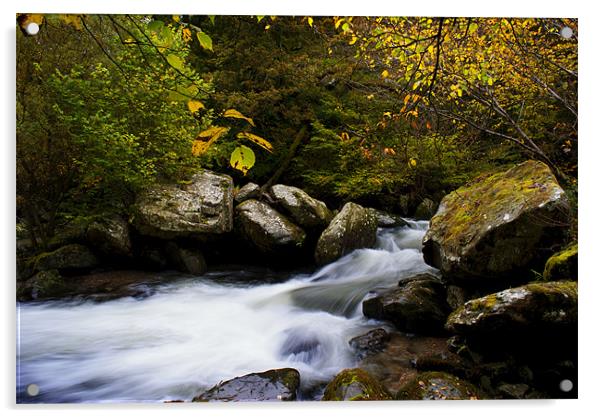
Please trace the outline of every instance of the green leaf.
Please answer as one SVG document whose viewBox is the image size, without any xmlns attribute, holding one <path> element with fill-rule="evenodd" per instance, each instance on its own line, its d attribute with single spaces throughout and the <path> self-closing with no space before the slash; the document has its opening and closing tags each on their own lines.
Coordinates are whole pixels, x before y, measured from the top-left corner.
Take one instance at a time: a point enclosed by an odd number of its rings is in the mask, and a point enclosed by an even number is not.
<svg viewBox="0 0 602 418">
<path fill-rule="evenodd" d="M 169 54 L 166 58 L 167 62 L 173 67 L 181 71 L 184 69 L 184 60 L 178 56 L 173 54 Z"/>
<path fill-rule="evenodd" d="M 248 171 L 255 163 L 255 155 L 253 151 L 248 147 L 241 145 L 236 148 L 231 154 L 230 163 L 233 168 L 239 170 L 245 175 Z"/>
<path fill-rule="evenodd" d="M 312 17 L 308 17 L 307 21 L 310 27 L 313 27 L 313 19 Z"/>
<path fill-rule="evenodd" d="M 201 31 L 200 31 L 198 32 L 197 33 L 197 37 L 199 41 L 200 46 L 204 49 L 208 50 L 213 51 L 212 42 L 212 40 L 210 36 L 205 33 Z"/>
<path fill-rule="evenodd" d="M 211 21 L 212 25 L 215 25 L 215 15 L 208 15 L 209 20 Z"/>
<path fill-rule="evenodd" d="M 258 24 L 259 23 L 260 23 L 262 19 L 266 16 L 256 16 Z"/>
</svg>

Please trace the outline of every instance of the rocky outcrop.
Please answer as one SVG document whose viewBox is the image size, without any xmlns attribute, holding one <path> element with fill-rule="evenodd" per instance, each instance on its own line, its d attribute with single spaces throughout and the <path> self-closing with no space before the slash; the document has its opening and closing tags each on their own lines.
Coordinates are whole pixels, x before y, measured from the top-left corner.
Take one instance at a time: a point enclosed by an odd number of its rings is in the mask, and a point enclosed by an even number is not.
<svg viewBox="0 0 602 418">
<path fill-rule="evenodd" d="M 543 276 L 544 281 L 571 280 L 578 280 L 578 244 L 576 243 L 556 253 L 548 259 L 545 265 Z"/>
<path fill-rule="evenodd" d="M 366 317 L 391 321 L 401 331 L 424 334 L 441 332 L 450 310 L 446 301 L 446 290 L 440 279 L 429 274 L 421 274 L 401 281 L 398 288 L 391 289 L 382 294 L 364 301 L 362 306 L 363 312 Z"/>
<path fill-rule="evenodd" d="M 102 254 L 108 256 L 128 257 L 132 255 L 132 245 L 130 237 L 129 228 L 127 221 L 120 217 L 114 217 L 95 221 L 88 226 L 86 234 L 87 241 L 91 247 L 96 249 Z"/>
<path fill-rule="evenodd" d="M 322 233 L 318 241 L 315 252 L 315 260 L 320 265 L 327 264 L 356 249 L 372 247 L 376 241 L 377 219 L 372 211 L 354 203 L 347 203 L 342 209 L 340 213 L 336 215 L 327 228 Z"/>
<path fill-rule="evenodd" d="M 478 393 L 476 388 L 470 383 L 450 374 L 442 372 L 427 372 L 419 374 L 402 388 L 396 395 L 396 399 L 401 400 L 474 400 L 478 399 Z"/>
<path fill-rule="evenodd" d="M 361 369 L 345 369 L 336 376 L 327 386 L 322 401 L 354 401 L 377 400 L 389 400 L 393 398 L 387 391 L 377 380 L 365 371 Z"/>
<path fill-rule="evenodd" d="M 566 195 L 547 166 L 540 162 L 528 161 L 505 172 L 477 179 L 472 183 L 453 192 L 444 197 L 435 216 L 431 219 L 430 226 L 423 240 L 423 252 L 426 263 L 438 268 L 446 278 L 459 281 L 490 282 L 519 275 L 543 257 L 548 256 L 540 250 L 562 243 L 569 219 L 569 205 Z"/>
<path fill-rule="evenodd" d="M 577 282 L 549 282 L 547 283 L 534 283 L 509 289 L 466 302 L 463 306 L 452 313 L 447 320 L 446 327 L 450 332 L 479 339 L 492 341 L 511 338 L 516 339 L 528 334 L 533 336 L 537 334 L 560 335 L 577 327 Z"/>
<path fill-rule="evenodd" d="M 57 270 L 61 272 L 66 272 L 90 270 L 98 265 L 99 261 L 95 255 L 85 246 L 78 244 L 71 244 L 59 248 L 56 250 L 38 255 L 33 262 L 33 267 L 35 271 Z"/>
<path fill-rule="evenodd" d="M 236 207 L 236 213 L 237 229 L 244 239 L 246 240 L 262 253 L 267 254 L 274 254 L 285 253 L 297 250 L 303 246 L 306 237 L 306 233 L 300 228 L 283 215 L 265 203 L 250 198 Z"/>
<path fill-rule="evenodd" d="M 260 187 L 254 183 L 247 183 L 245 186 L 241 187 L 235 195 L 234 199 L 237 203 L 241 203 L 246 200 L 251 199 L 256 199 L 260 197 L 261 191 Z"/>
<path fill-rule="evenodd" d="M 188 237 L 205 238 L 209 235 L 229 232 L 232 228 L 233 222 L 233 182 L 229 176 L 215 173 L 205 170 L 193 176 L 188 184 L 178 185 L 174 184 L 158 185 L 141 194 L 138 198 L 133 208 L 134 215 L 133 220 L 134 225 L 141 234 L 160 238 L 169 239 L 177 237 Z"/>
<path fill-rule="evenodd" d="M 250 401 L 295 401 L 300 382 L 300 376 L 297 370 L 290 368 L 283 369 L 275 369 L 260 373 L 252 373 L 223 382 L 204 392 L 192 399 L 192 402 L 229 401 L 239 402 Z"/>
<path fill-rule="evenodd" d="M 333 218 L 332 212 L 327 208 L 326 204 L 310 196 L 302 190 L 295 187 L 278 184 L 270 187 L 270 193 L 276 205 L 298 225 L 304 228 L 325 228 Z"/>
</svg>

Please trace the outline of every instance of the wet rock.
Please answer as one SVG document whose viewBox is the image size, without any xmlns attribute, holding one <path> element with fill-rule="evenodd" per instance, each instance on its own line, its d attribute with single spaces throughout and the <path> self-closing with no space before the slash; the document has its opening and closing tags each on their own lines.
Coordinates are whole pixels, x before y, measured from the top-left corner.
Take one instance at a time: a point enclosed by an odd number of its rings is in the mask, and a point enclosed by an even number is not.
<svg viewBox="0 0 602 418">
<path fill-rule="evenodd" d="M 465 303 L 467 299 L 467 292 L 462 288 L 458 286 L 452 285 L 448 285 L 446 290 L 447 294 L 446 300 L 451 309 L 457 309 Z"/>
<path fill-rule="evenodd" d="M 333 214 L 322 201 L 313 198 L 301 189 L 295 187 L 278 184 L 270 187 L 270 192 L 276 205 L 298 225 L 304 228 L 325 228 L 333 218 Z"/>
<path fill-rule="evenodd" d="M 190 183 L 181 185 L 171 184 L 157 185 L 138 196 L 136 203 L 133 208 L 134 215 L 133 220 L 134 225 L 141 234 L 166 239 L 178 237 L 190 237 L 205 238 L 209 235 L 225 233 L 231 231 L 233 222 L 233 182 L 229 176 L 215 173 L 205 170 L 192 176 Z"/>
<path fill-rule="evenodd" d="M 504 172 L 480 178 L 444 197 L 435 216 L 431 219 L 430 226 L 423 240 L 423 250 L 425 261 L 441 270 L 442 274 L 449 279 L 488 283 L 519 276 L 546 255 L 544 248 L 550 248 L 563 242 L 570 216 L 568 199 L 549 168 L 541 162 L 527 161 Z"/>
<path fill-rule="evenodd" d="M 258 250 L 262 253 L 267 254 L 275 254 L 298 251 L 303 246 L 306 236 L 305 232 L 283 215 L 272 208 L 268 204 L 252 199 L 239 204 L 236 208 L 236 214 L 237 228 L 242 236 Z"/>
<path fill-rule="evenodd" d="M 204 256 L 200 249 L 196 248 L 190 248 L 184 247 L 173 242 L 169 242 L 166 246 L 166 250 L 167 256 L 171 264 L 179 271 L 196 275 L 201 275 L 207 271 L 207 265 Z"/>
<path fill-rule="evenodd" d="M 251 199 L 256 199 L 260 197 L 261 191 L 260 186 L 254 183 L 247 183 L 246 185 L 240 188 L 234 197 L 235 202 L 240 203 L 246 200 Z"/>
<path fill-rule="evenodd" d="M 551 337 L 561 342 L 562 336 L 576 331 L 577 321 L 577 282 L 549 282 L 547 283 L 533 283 L 519 287 L 509 289 L 469 301 L 452 313 L 447 320 L 446 327 L 450 332 L 495 344 L 502 342 L 519 347 L 535 343 L 542 344 Z"/>
<path fill-rule="evenodd" d="M 336 376 L 327 386 L 322 401 L 353 401 L 376 400 L 389 400 L 393 398 L 382 385 L 368 373 L 361 369 L 345 369 Z"/>
<path fill-rule="evenodd" d="M 461 400 L 478 399 L 479 397 L 477 390 L 472 384 L 448 373 L 438 372 L 427 372 L 419 374 L 411 381 L 399 390 L 396 396 L 397 400 Z"/>
<path fill-rule="evenodd" d="M 400 287 L 389 290 L 382 294 L 364 301 L 362 307 L 364 315 L 369 318 L 390 320 L 400 331 L 422 333 L 441 333 L 450 310 L 447 304 L 445 287 L 439 278 L 428 274 L 422 274 L 403 280 L 399 285 Z"/>
<path fill-rule="evenodd" d="M 275 369 L 260 373 L 252 373 L 223 382 L 204 392 L 192 399 L 192 402 L 231 401 L 291 401 L 296 400 L 296 396 L 300 381 L 300 376 L 297 370 L 290 368 Z"/>
<path fill-rule="evenodd" d="M 507 399 L 524 399 L 526 394 L 530 388 L 527 384 L 510 384 L 506 383 L 501 385 L 497 388 L 499 393 L 500 393 L 502 398 Z"/>
<path fill-rule="evenodd" d="M 99 262 L 96 256 L 85 246 L 78 244 L 70 244 L 49 252 L 40 254 L 34 260 L 33 264 L 35 271 L 56 270 L 63 272 L 67 272 L 89 270 L 97 266 Z"/>
<path fill-rule="evenodd" d="M 322 233 L 318 241 L 315 252 L 315 259 L 318 265 L 322 265 L 327 264 L 356 249 L 361 248 L 371 248 L 375 243 L 378 224 L 373 212 L 354 203 L 347 203 L 337 215 L 332 220 L 329 225 Z"/>
<path fill-rule="evenodd" d="M 384 328 L 376 328 L 362 335 L 353 338 L 349 341 L 349 345 L 358 353 L 360 358 L 362 358 L 371 353 L 375 353 L 383 350 L 386 344 L 390 339 L 390 335 Z"/>
<path fill-rule="evenodd" d="M 127 221 L 120 217 L 114 217 L 95 221 L 88 226 L 86 234 L 87 241 L 91 247 L 96 249 L 101 253 L 107 256 L 130 257 L 132 250 L 132 245 L 130 237 L 129 228 Z"/>
<path fill-rule="evenodd" d="M 574 243 L 568 247 L 556 253 L 547 260 L 543 274 L 543 279 L 546 281 L 569 280 L 578 280 L 578 244 Z"/>
<path fill-rule="evenodd" d="M 18 283 L 17 288 L 17 300 L 31 300 L 55 298 L 64 296 L 68 291 L 68 287 L 62 277 L 57 270 L 40 271 L 25 282 Z"/>
<path fill-rule="evenodd" d="M 369 208 L 375 216 L 377 220 L 378 227 L 385 228 L 390 228 L 395 227 L 406 226 L 409 224 L 400 216 L 382 211 L 375 209 Z"/>
<path fill-rule="evenodd" d="M 433 215 L 437 212 L 437 206 L 435 202 L 428 198 L 424 198 L 420 203 L 416 209 L 414 217 L 419 220 L 427 220 L 431 219 Z"/>
</svg>

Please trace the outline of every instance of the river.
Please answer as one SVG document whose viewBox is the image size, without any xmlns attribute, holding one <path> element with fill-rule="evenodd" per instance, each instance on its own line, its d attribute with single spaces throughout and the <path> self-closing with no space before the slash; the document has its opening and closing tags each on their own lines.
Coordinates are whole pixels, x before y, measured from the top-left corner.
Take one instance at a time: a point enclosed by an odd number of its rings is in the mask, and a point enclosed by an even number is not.
<svg viewBox="0 0 602 418">
<path fill-rule="evenodd" d="M 283 282 L 267 284 L 250 284 L 240 279 L 241 271 L 214 271 L 199 277 L 186 277 L 160 285 L 146 298 L 124 298 L 100 303 L 89 301 L 57 301 L 17 303 L 17 401 L 21 403 L 102 402 L 154 402 L 179 399 L 186 400 L 222 381 L 249 373 L 284 367 L 294 367 L 301 373 L 301 387 L 306 399 L 311 399 L 312 389 L 328 381 L 343 368 L 353 367 L 357 360 L 348 343 L 349 339 L 382 324 L 362 317 L 361 302 L 372 289 L 394 286 L 402 277 L 433 270 L 423 262 L 420 244 L 429 222 L 410 221 L 409 226 L 390 229 L 379 229 L 376 248 L 357 250 L 311 274 L 290 274 Z M 39 395 L 28 396 L 25 389 L 32 384 L 39 386 Z"/>
</svg>

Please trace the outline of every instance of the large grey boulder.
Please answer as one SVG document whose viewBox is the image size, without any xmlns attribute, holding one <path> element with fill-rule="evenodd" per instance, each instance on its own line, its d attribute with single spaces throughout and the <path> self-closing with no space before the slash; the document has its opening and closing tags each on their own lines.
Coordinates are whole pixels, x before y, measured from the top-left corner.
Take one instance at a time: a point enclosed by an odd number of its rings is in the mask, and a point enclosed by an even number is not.
<svg viewBox="0 0 602 418">
<path fill-rule="evenodd" d="M 132 245 L 129 230 L 129 226 L 126 220 L 120 217 L 112 217 L 106 219 L 98 220 L 91 223 L 87 228 L 86 237 L 89 244 L 103 254 L 110 256 L 114 255 L 119 256 L 130 256 L 132 251 Z"/>
<path fill-rule="evenodd" d="M 233 223 L 233 182 L 229 176 L 205 170 L 194 175 L 188 184 L 179 185 L 175 184 L 156 185 L 140 195 L 133 208 L 134 215 L 133 220 L 134 225 L 141 234 L 167 239 L 178 237 L 191 237 L 202 238 L 208 235 L 225 233 L 231 231 Z"/>
<path fill-rule="evenodd" d="M 301 189 L 295 187 L 278 184 L 270 187 L 270 193 L 277 205 L 281 208 L 285 214 L 289 215 L 295 223 L 304 228 L 309 228 L 326 227 L 333 218 L 333 214 L 322 201 L 313 198 Z"/>
<path fill-rule="evenodd" d="M 283 215 L 265 203 L 252 199 L 250 199 L 238 205 L 235 210 L 236 214 L 237 229 L 242 236 L 246 240 L 262 253 L 267 254 L 275 254 L 297 250 L 303 246 L 306 237 L 306 233 L 300 228 Z"/>
<path fill-rule="evenodd" d="M 374 212 L 352 202 L 346 204 L 330 223 L 328 227 L 323 231 L 318 241 L 315 252 L 315 260 L 320 265 L 327 264 L 356 249 L 361 248 L 370 248 L 375 244 L 378 222 Z"/>
<path fill-rule="evenodd" d="M 430 226 L 423 240 L 423 255 L 427 263 L 438 268 L 446 278 L 459 280 L 484 281 L 490 284 L 500 279 L 519 275 L 530 268 L 535 262 L 548 256 L 542 249 L 549 248 L 562 242 L 569 223 L 570 212 L 567 196 L 548 167 L 540 162 L 528 161 L 506 171 L 478 179 L 444 197 L 435 216 L 431 219 Z"/>
<path fill-rule="evenodd" d="M 295 401 L 300 383 L 300 376 L 297 370 L 290 368 L 275 369 L 260 373 L 252 373 L 223 382 L 204 392 L 192 399 L 192 402 L 229 401 L 239 402 L 252 401 Z"/>
<path fill-rule="evenodd" d="M 241 187 L 235 195 L 234 200 L 238 203 L 242 202 L 249 199 L 256 199 L 260 197 L 261 193 L 261 188 L 257 184 L 253 183 L 247 183 L 245 186 Z"/>
</svg>

